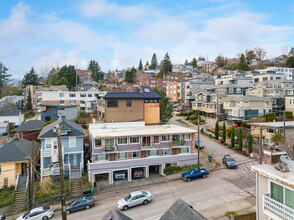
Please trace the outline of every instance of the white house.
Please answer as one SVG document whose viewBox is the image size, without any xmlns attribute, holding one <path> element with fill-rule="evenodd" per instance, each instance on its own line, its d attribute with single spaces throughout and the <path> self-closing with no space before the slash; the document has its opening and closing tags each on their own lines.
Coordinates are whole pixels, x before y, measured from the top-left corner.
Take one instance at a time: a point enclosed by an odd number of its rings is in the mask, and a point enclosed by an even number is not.
<svg viewBox="0 0 294 220">
<path fill-rule="evenodd" d="M 24 121 L 24 114 L 19 109 L 16 109 L 12 110 L 8 110 L 0 111 L 0 123 L 13 123 L 18 126 L 22 124 Z"/>
</svg>

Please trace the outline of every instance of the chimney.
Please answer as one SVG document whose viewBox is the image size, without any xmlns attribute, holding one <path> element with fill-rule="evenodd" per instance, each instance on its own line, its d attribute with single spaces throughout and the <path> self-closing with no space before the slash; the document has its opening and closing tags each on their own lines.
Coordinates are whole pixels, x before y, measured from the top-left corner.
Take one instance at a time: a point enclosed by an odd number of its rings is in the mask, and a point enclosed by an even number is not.
<svg viewBox="0 0 294 220">
<path fill-rule="evenodd" d="M 20 133 L 18 131 L 15 135 L 16 138 L 19 139 L 20 139 Z"/>
</svg>

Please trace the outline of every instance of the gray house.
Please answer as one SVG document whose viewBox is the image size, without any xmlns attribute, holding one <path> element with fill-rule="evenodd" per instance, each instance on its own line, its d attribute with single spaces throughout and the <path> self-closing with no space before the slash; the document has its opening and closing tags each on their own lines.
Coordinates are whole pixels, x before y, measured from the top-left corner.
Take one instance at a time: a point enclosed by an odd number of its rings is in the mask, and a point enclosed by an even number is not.
<svg viewBox="0 0 294 220">
<path fill-rule="evenodd" d="M 47 122 L 48 121 L 57 120 L 63 118 L 64 118 L 67 120 L 75 120 L 77 117 L 77 105 L 61 105 L 45 104 L 41 104 L 42 108 L 41 117 L 41 121 Z"/>
</svg>

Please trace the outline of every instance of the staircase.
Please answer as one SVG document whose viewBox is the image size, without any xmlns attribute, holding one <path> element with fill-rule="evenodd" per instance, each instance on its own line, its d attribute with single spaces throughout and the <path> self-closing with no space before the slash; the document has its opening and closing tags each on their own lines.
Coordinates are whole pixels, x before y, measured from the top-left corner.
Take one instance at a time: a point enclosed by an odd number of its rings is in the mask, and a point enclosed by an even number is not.
<svg viewBox="0 0 294 220">
<path fill-rule="evenodd" d="M 79 197 L 81 197 L 83 195 L 82 182 L 82 178 L 76 178 L 74 179 L 70 179 L 70 196 L 74 198 Z"/>
</svg>

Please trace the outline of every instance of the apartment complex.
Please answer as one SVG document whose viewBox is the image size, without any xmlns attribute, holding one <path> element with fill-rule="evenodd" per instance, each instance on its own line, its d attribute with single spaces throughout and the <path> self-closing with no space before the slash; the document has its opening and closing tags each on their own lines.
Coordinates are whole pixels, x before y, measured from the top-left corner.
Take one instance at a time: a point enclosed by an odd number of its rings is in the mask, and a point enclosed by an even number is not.
<svg viewBox="0 0 294 220">
<path fill-rule="evenodd" d="M 92 76 L 93 75 L 92 70 L 83 70 L 77 69 L 76 71 L 77 73 L 78 78 L 79 76 L 79 83 L 84 83 L 86 81 L 91 81 L 93 79 Z"/>
</svg>

